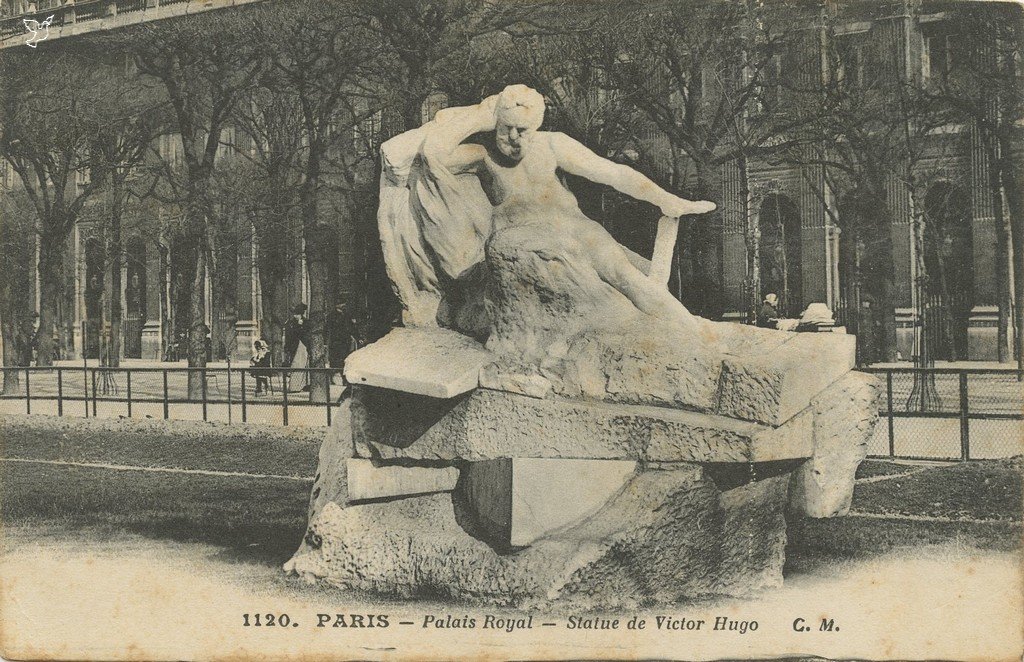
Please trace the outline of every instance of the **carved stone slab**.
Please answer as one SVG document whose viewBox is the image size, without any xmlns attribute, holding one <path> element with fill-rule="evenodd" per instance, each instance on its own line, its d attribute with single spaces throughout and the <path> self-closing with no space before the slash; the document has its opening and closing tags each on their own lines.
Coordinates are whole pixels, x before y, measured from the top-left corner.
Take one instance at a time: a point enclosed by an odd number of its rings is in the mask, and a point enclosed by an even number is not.
<svg viewBox="0 0 1024 662">
<path fill-rule="evenodd" d="M 533 397 L 481 388 L 460 399 L 441 400 L 377 389 L 355 388 L 351 419 L 356 455 L 387 460 L 483 460 L 510 457 L 602 459 L 622 459 L 665 462 L 762 462 L 810 457 L 813 446 L 809 411 L 796 416 L 779 428 L 715 415 L 660 407 Z"/>
<path fill-rule="evenodd" d="M 439 328 L 396 328 L 380 340 L 352 353 L 345 361 L 345 377 L 350 384 L 374 386 L 438 398 L 450 398 L 476 388 L 479 383 L 479 374 L 482 367 L 493 360 L 493 355 L 472 339 L 455 331 Z"/>
<path fill-rule="evenodd" d="M 370 459 L 348 458 L 347 463 L 347 479 L 348 501 L 353 502 L 401 497 L 451 491 L 455 488 L 458 478 L 458 470 L 454 467 L 438 467 L 374 466 Z"/>
<path fill-rule="evenodd" d="M 464 472 L 464 493 L 482 528 L 498 543 L 515 547 L 528 545 L 551 532 L 594 514 L 634 475 L 637 463 L 632 461 L 547 458 L 503 458 L 469 464 Z"/>
<path fill-rule="evenodd" d="M 792 333 L 787 341 L 769 351 L 725 357 L 720 381 L 718 413 L 724 416 L 778 426 L 807 407 L 815 396 L 855 367 L 855 336 L 835 333 Z"/>
</svg>

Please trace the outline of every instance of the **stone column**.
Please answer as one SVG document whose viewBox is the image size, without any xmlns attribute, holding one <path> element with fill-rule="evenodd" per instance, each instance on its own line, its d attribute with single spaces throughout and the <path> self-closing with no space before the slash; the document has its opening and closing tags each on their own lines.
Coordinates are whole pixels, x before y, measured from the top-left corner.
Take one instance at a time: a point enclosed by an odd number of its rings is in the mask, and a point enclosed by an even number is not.
<svg viewBox="0 0 1024 662">
<path fill-rule="evenodd" d="M 82 325 L 84 318 L 84 275 L 85 263 L 79 223 L 76 222 L 73 231 L 73 268 L 74 280 L 73 309 L 72 313 L 73 317 L 72 342 L 73 346 L 73 357 L 81 359 L 84 353 L 82 330 Z"/>
<path fill-rule="evenodd" d="M 745 321 L 748 305 L 747 296 L 748 281 L 747 262 L 746 220 L 743 215 L 743 195 L 739 167 L 733 162 L 722 165 L 722 203 L 721 207 L 723 234 L 722 263 L 723 286 L 726 299 L 724 319 L 739 322 Z"/>
<path fill-rule="evenodd" d="M 161 264 L 161 252 L 158 240 L 146 249 L 146 266 L 145 321 L 142 332 L 142 358 L 148 360 L 158 360 L 162 359 L 163 336 L 161 307 L 163 282 Z"/>
<path fill-rule="evenodd" d="M 998 299 L 996 271 L 997 249 L 997 228 L 992 193 L 989 181 L 990 173 L 989 159 L 976 126 L 972 126 L 970 135 L 971 195 L 971 228 L 974 280 L 974 303 L 968 323 L 968 357 L 972 360 L 996 360 L 998 356 Z"/>
<path fill-rule="evenodd" d="M 813 302 L 821 302 L 832 306 L 829 288 L 831 284 L 831 272 L 826 245 L 828 238 L 826 230 L 826 211 L 821 201 L 826 187 L 823 169 L 818 166 L 807 167 L 800 180 L 797 192 L 799 196 L 798 204 L 801 223 L 801 281 L 802 308 Z"/>
<path fill-rule="evenodd" d="M 250 356 L 252 349 L 252 342 L 259 337 L 259 327 L 256 312 L 256 278 L 254 243 L 251 236 L 239 240 L 237 260 L 236 281 L 237 292 L 236 299 L 235 345 L 231 350 L 232 360 L 243 360 Z"/>
</svg>

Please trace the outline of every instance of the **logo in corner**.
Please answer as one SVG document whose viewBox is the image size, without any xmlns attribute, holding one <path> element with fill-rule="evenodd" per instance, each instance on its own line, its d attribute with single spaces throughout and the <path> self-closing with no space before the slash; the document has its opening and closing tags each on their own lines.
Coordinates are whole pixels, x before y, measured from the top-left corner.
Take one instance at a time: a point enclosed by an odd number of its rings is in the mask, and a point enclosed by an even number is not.
<svg viewBox="0 0 1024 662">
<path fill-rule="evenodd" d="M 26 44 L 34 49 L 38 42 L 42 41 L 48 38 L 49 28 L 53 20 L 55 15 L 51 15 L 41 22 L 33 19 L 22 19 L 27 31 L 31 32 L 31 36 L 26 40 Z"/>
</svg>

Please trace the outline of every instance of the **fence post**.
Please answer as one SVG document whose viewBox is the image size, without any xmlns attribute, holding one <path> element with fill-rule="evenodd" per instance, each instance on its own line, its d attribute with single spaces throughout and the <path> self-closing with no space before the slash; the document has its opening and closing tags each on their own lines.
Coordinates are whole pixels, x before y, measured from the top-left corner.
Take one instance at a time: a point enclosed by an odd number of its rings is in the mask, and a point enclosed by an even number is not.
<svg viewBox="0 0 1024 662">
<path fill-rule="evenodd" d="M 163 371 L 163 416 L 166 421 L 169 417 L 168 385 L 168 372 L 166 368 Z"/>
<path fill-rule="evenodd" d="M 887 423 L 888 431 L 889 457 L 895 457 L 894 430 L 893 407 L 893 387 L 892 370 L 886 371 L 887 401 Z"/>
<path fill-rule="evenodd" d="M 92 393 L 92 413 L 93 417 L 97 417 L 97 397 L 96 378 L 97 374 L 96 372 L 96 368 L 93 368 L 91 373 Z"/>
<path fill-rule="evenodd" d="M 30 377 L 30 371 L 27 367 L 25 370 L 26 396 L 26 414 L 31 414 L 31 400 Z"/>
<path fill-rule="evenodd" d="M 332 400 L 330 392 L 330 387 L 332 379 L 332 375 L 329 371 L 327 374 L 327 383 L 326 412 L 326 418 L 327 426 L 330 427 L 332 420 L 332 412 L 331 410 Z"/>
<path fill-rule="evenodd" d="M 282 376 L 283 413 L 283 425 L 288 427 L 288 372 L 284 372 Z"/>
<path fill-rule="evenodd" d="M 56 370 L 57 372 L 58 401 L 58 416 L 63 416 L 63 386 L 62 369 L 58 367 Z"/>
<path fill-rule="evenodd" d="M 83 387 L 84 391 L 82 400 L 85 408 L 85 418 L 89 418 L 89 390 L 88 371 L 87 367 L 83 366 Z"/>
<path fill-rule="evenodd" d="M 207 370 L 204 366 L 201 370 L 202 384 L 202 402 L 203 422 L 207 421 Z"/>
<path fill-rule="evenodd" d="M 132 373 L 130 370 L 126 370 L 126 380 L 127 402 L 127 412 L 128 418 L 132 418 Z"/>
<path fill-rule="evenodd" d="M 968 387 L 968 374 L 964 371 L 959 372 L 959 400 L 961 455 L 961 460 L 966 462 L 970 459 L 969 428 Z"/>
<path fill-rule="evenodd" d="M 246 382 L 246 372 L 244 369 L 241 373 L 241 395 L 242 417 L 242 422 L 247 423 L 247 405 Z"/>
<path fill-rule="evenodd" d="M 228 422 L 229 426 L 233 422 L 232 415 L 232 395 L 231 388 L 232 384 L 231 379 L 231 369 L 230 356 L 228 357 L 227 380 L 227 396 L 228 418 Z"/>
</svg>

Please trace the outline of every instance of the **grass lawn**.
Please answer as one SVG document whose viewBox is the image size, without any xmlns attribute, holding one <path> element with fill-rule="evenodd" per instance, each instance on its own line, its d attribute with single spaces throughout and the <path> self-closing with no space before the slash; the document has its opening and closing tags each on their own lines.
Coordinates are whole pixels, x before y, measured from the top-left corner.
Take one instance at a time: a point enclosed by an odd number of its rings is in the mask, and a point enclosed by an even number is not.
<svg viewBox="0 0 1024 662">
<path fill-rule="evenodd" d="M 262 434 L 241 434 L 239 429 L 226 426 L 208 426 L 209 434 L 202 435 L 172 434 L 142 434 L 130 428 L 98 431 L 69 426 L 57 429 L 38 429 L 25 425 L 11 427 L 0 424 L 0 437 L 3 441 L 3 457 L 138 466 L 208 470 L 260 474 L 271 474 L 312 478 L 316 472 L 318 443 L 302 432 L 296 431 L 296 438 L 287 437 L 287 430 L 278 429 Z"/>
<path fill-rule="evenodd" d="M 503 633 L 415 629 L 415 636 L 400 641 L 397 630 L 322 631 L 310 626 L 316 612 L 385 613 L 414 621 L 426 614 L 483 614 L 481 605 L 411 601 L 307 584 L 280 571 L 303 537 L 317 449 L 310 441 L 221 429 L 215 434 L 148 434 L 86 430 L 14 431 L 0 427 L 5 457 L 280 475 L 294 478 L 188 474 L 0 461 L 0 573 L 4 581 L 0 609 L 26 644 L 15 650 L 18 659 L 34 658 L 38 641 L 74 659 L 123 659 L 125 644 L 137 645 L 133 659 L 248 659 L 257 651 L 268 659 L 376 659 L 384 656 L 444 659 L 517 658 Z M 710 599 L 673 607 L 674 613 L 709 618 L 721 613 L 756 614 L 771 633 L 786 633 L 795 616 L 833 615 L 844 632 L 793 640 L 783 652 L 793 655 L 813 651 L 831 659 L 915 658 L 964 659 L 980 649 L 950 636 L 946 622 L 985 621 L 992 659 L 1003 659 L 1017 624 L 991 625 L 1016 608 L 1016 558 L 1021 536 L 1020 461 L 995 461 L 966 465 L 912 466 L 881 462 L 866 464 L 860 477 L 889 476 L 893 478 L 857 485 L 854 511 L 881 514 L 881 519 L 855 516 L 790 522 L 784 586 L 751 599 Z M 675 659 L 683 649 L 705 659 L 742 659 L 759 647 L 752 638 L 677 638 L 652 631 L 636 639 L 638 658 Z M 530 633 L 534 640 L 574 658 L 596 659 L 611 650 L 603 634 L 551 628 Z M 307 625 L 292 632 L 241 630 L 241 614 L 253 610 L 287 612 Z M 881 636 L 895 637 L 877 652 L 843 643 L 847 632 L 861 633 L 849 641 Z M 985 521 L 936 521 L 905 519 L 899 512 Z M 899 615 L 899 627 L 879 616 L 881 605 Z"/>
<path fill-rule="evenodd" d="M 169 541 L 205 543 L 220 546 L 228 557 L 275 566 L 284 562 L 296 548 L 304 532 L 311 481 L 107 470 L 99 468 L 22 463 L 0 463 L 0 514 L 5 524 L 127 532 Z M 800 572 L 829 561 L 868 558 L 893 549 L 954 541 L 978 549 L 1015 550 L 1020 540 L 1022 464 L 1019 459 L 921 467 L 882 461 L 866 461 L 858 477 L 894 476 L 889 480 L 857 484 L 853 508 L 858 513 L 917 515 L 983 520 L 987 523 L 922 521 L 849 517 L 791 521 L 786 573 Z M 316 444 L 268 435 L 264 438 L 234 434 L 227 427 L 217 436 L 165 436 L 81 430 L 44 431 L 21 428 L 4 434 L 5 457 L 272 474 L 311 478 L 316 470 Z"/>
<path fill-rule="evenodd" d="M 1024 463 L 1020 457 L 1012 459 L 969 462 L 928 468 L 907 476 L 900 476 L 890 480 L 859 484 L 855 489 L 854 509 L 862 512 L 1020 522 L 1022 511 L 1022 474 Z"/>
<path fill-rule="evenodd" d="M 914 464 L 908 463 L 900 463 L 891 461 L 870 459 L 862 462 L 858 469 L 856 476 L 859 479 L 872 478 L 880 476 L 889 476 L 910 473 L 917 471 L 920 467 Z"/>
</svg>

